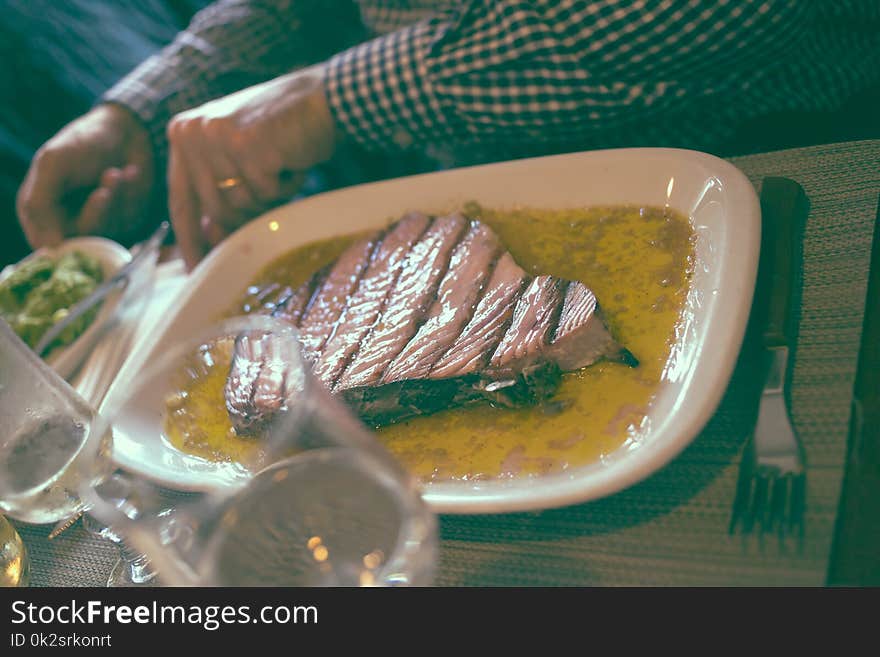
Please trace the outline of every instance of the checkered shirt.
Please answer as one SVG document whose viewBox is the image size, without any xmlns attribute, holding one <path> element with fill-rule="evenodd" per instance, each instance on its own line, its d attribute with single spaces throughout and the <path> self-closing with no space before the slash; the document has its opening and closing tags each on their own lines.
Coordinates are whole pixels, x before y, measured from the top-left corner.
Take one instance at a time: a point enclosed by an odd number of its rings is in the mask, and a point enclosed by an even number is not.
<svg viewBox="0 0 880 657">
<path fill-rule="evenodd" d="M 104 99 L 128 105 L 150 127 L 161 163 L 165 153 L 165 124 L 176 112 L 311 63 L 326 60 L 326 89 L 330 107 L 342 131 L 365 148 L 389 153 L 426 146 L 455 164 L 551 152 L 632 145 L 708 148 L 750 117 L 774 112 L 832 110 L 851 94 L 880 81 L 880 1 L 868 0 L 477 0 L 454 2 L 422 0 L 276 0 L 221 0 L 196 15 L 188 29 L 160 53 L 149 59 L 108 92 Z"/>
</svg>

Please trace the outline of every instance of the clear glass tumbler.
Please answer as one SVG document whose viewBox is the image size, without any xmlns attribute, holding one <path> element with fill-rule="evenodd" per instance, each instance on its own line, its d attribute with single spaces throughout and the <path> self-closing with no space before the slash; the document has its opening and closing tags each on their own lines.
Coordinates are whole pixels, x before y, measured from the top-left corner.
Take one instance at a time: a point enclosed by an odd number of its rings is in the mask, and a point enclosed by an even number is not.
<svg viewBox="0 0 880 657">
<path fill-rule="evenodd" d="M 194 444 L 224 445 L 224 440 L 238 444 L 237 461 L 249 474 L 235 483 L 212 486 L 198 492 L 174 490 L 174 481 L 156 481 L 145 468 L 121 467 L 98 485 L 83 489 L 91 515 L 123 537 L 128 545 L 148 556 L 159 585 L 255 586 L 379 586 L 431 584 L 436 561 L 437 541 L 436 519 L 421 498 L 418 482 L 337 399 L 312 377 L 302 357 L 296 329 L 269 316 L 232 318 L 194 336 L 177 336 L 134 379 L 111 392 L 97 417 L 97 430 L 137 431 L 140 442 L 165 441 L 181 445 L 173 427 L 176 421 Z M 186 403 L 199 399 L 187 421 Z"/>
<path fill-rule="evenodd" d="M 9 516 L 25 522 L 37 524 L 57 522 L 73 515 L 82 508 L 79 493 L 82 487 L 91 485 L 105 477 L 110 469 L 110 432 L 99 433 L 96 429 L 95 411 L 79 394 L 21 340 L 4 320 L 0 320 L 0 427 L 4 428 L 0 436 L 0 510 Z"/>
</svg>

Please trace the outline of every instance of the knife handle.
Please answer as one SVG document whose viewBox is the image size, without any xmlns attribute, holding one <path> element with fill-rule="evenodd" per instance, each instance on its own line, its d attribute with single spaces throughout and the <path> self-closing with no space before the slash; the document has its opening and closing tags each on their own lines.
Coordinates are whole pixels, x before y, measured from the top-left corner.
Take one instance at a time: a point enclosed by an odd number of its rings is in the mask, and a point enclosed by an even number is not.
<svg viewBox="0 0 880 657">
<path fill-rule="evenodd" d="M 809 203 L 803 188 L 791 179 L 779 177 L 767 177 L 762 181 L 761 198 L 763 251 L 766 258 L 767 274 L 760 284 L 766 286 L 763 291 L 766 304 L 763 314 L 765 318 L 763 336 L 764 346 L 768 348 L 792 346 L 795 336 L 794 324 L 795 294 L 800 277 L 801 245 L 803 230 L 809 210 Z"/>
</svg>

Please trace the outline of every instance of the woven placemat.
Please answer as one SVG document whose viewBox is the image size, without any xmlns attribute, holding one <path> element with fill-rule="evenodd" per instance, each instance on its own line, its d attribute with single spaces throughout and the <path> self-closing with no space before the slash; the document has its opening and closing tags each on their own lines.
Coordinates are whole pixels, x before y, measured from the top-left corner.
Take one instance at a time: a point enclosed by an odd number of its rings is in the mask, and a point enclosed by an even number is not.
<svg viewBox="0 0 880 657">
<path fill-rule="evenodd" d="M 697 439 L 673 462 L 643 482 L 613 496 L 592 503 L 534 513 L 441 517 L 441 557 L 435 583 L 448 586 L 571 585 L 627 586 L 631 585 L 714 586 L 764 585 L 821 586 L 825 580 L 844 470 L 848 423 L 863 315 L 870 253 L 880 180 L 880 141 L 871 141 L 797 149 L 733 159 L 757 187 L 765 176 L 788 176 L 801 183 L 810 199 L 811 210 L 805 232 L 802 313 L 793 375 L 792 414 L 808 456 L 808 489 L 805 533 L 802 545 L 728 535 L 727 531 L 742 446 L 755 418 L 760 388 L 758 374 L 750 359 L 741 359 L 718 411 Z M 113 546 L 86 535 L 79 526 L 49 542 L 47 527 L 19 527 L 32 556 L 32 584 L 54 586 L 103 585 L 117 555 Z"/>
<path fill-rule="evenodd" d="M 539 513 L 441 518 L 443 547 L 438 581 L 441 585 L 653 585 L 700 586 L 768 585 L 817 586 L 825 583 L 844 467 L 849 415 L 863 317 L 870 253 L 880 180 L 880 142 L 875 141 L 774 152 L 732 160 L 758 186 L 765 176 L 787 176 L 801 183 L 811 201 L 811 210 L 805 232 L 802 313 L 793 375 L 792 414 L 808 456 L 808 492 L 805 534 L 802 546 L 727 535 L 740 454 L 756 415 L 760 383 L 753 362 L 742 358 L 718 411 L 698 438 L 669 465 L 644 482 L 611 497 L 592 503 Z"/>
</svg>

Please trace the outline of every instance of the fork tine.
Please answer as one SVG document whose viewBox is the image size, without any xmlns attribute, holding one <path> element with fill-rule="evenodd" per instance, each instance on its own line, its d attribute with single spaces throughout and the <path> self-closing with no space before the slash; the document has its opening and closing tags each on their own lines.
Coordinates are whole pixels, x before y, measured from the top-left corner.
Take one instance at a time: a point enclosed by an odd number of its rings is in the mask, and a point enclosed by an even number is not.
<svg viewBox="0 0 880 657">
<path fill-rule="evenodd" d="M 772 531 L 774 515 L 773 512 L 774 494 L 778 494 L 777 487 L 780 480 L 777 472 L 769 470 L 762 471 L 762 478 L 765 483 L 762 493 L 763 497 L 761 501 L 762 505 L 758 510 L 757 520 L 759 523 L 759 528 L 762 535 L 766 532 Z"/>
<path fill-rule="evenodd" d="M 789 515 L 788 519 L 789 531 L 793 532 L 797 531 L 798 536 L 802 539 L 804 534 L 804 524 L 803 520 L 806 500 L 806 476 L 802 473 L 793 477 L 792 484 L 792 492 L 789 507 Z"/>
<path fill-rule="evenodd" d="M 761 519 L 758 524 L 759 528 L 763 529 L 764 522 L 762 518 L 767 504 L 768 490 L 768 478 L 766 473 L 758 472 L 755 478 L 754 491 L 744 525 L 743 531 L 750 534 L 757 520 Z"/>
<path fill-rule="evenodd" d="M 778 528 L 781 536 L 784 530 L 785 522 L 784 523 L 789 490 L 791 482 L 791 475 L 787 475 L 776 477 L 770 493 L 770 499 L 767 528 L 766 526 L 767 531 L 771 531 L 775 528 Z"/>
<path fill-rule="evenodd" d="M 753 479 L 753 460 L 748 453 L 745 453 L 742 458 L 739 470 L 735 494 L 728 531 L 730 535 L 734 534 L 738 525 L 744 518 L 745 513 L 748 509 L 751 496 L 752 483 Z M 748 451 L 752 450 L 751 439 L 745 449 Z"/>
</svg>

